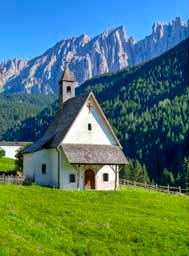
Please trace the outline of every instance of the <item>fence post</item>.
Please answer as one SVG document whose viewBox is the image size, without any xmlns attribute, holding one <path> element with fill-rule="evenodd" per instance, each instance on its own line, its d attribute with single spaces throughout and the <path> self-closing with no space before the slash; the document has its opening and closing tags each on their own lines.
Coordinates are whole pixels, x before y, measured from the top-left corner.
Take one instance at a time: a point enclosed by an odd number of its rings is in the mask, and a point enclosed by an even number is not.
<svg viewBox="0 0 189 256">
<path fill-rule="evenodd" d="M 168 188 L 168 194 L 170 192 L 170 188 L 168 183 L 167 190 Z"/>
<path fill-rule="evenodd" d="M 157 192 L 158 188 L 158 185 L 157 184 L 155 186 Z"/>
<path fill-rule="evenodd" d="M 145 189 L 147 186 L 146 181 L 145 183 Z"/>
<path fill-rule="evenodd" d="M 136 181 L 134 181 L 134 186 L 136 186 Z"/>
<path fill-rule="evenodd" d="M 183 192 L 181 190 L 181 186 L 179 186 L 179 193 Z"/>
</svg>

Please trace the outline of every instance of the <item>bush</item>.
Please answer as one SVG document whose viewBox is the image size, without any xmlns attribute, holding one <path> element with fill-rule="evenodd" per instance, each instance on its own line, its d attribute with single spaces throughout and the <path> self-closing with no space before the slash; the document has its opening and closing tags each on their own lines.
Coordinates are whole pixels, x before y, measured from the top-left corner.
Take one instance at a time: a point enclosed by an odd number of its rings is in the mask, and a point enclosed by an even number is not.
<svg viewBox="0 0 189 256">
<path fill-rule="evenodd" d="M 23 172 L 23 156 L 22 151 L 27 147 L 32 144 L 30 143 L 29 143 L 23 147 L 20 148 L 17 153 L 16 156 L 17 159 L 15 160 L 16 170 L 20 172 Z"/>
<path fill-rule="evenodd" d="M 33 181 L 33 178 L 31 177 L 26 177 L 23 182 L 23 185 L 27 186 L 32 185 Z"/>
<path fill-rule="evenodd" d="M 0 149 L 0 158 L 4 157 L 5 155 L 5 150 L 1 148 Z"/>
<path fill-rule="evenodd" d="M 164 169 L 161 177 L 161 184 L 164 185 L 173 185 L 175 184 L 175 180 L 172 172 L 171 172 L 166 169 Z"/>
<path fill-rule="evenodd" d="M 125 178 L 129 180 L 134 180 L 134 181 L 150 183 L 150 179 L 148 175 L 148 173 L 144 164 L 142 166 L 139 161 L 135 159 L 136 160 L 129 160 L 129 163 L 122 168 L 120 172 L 120 176 L 121 178 Z"/>
</svg>

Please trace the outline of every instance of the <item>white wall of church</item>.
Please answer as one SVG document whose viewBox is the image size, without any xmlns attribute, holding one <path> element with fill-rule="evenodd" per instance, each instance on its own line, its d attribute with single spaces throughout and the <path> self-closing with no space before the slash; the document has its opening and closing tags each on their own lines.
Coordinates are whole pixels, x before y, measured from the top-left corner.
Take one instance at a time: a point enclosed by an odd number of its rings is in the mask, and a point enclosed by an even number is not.
<svg viewBox="0 0 189 256">
<path fill-rule="evenodd" d="M 115 173 L 110 166 L 106 165 L 101 168 L 100 168 L 96 174 L 96 190 L 114 190 L 115 186 Z M 108 181 L 103 181 L 103 174 L 108 174 Z"/>
<path fill-rule="evenodd" d="M 61 151 L 60 164 L 60 188 L 69 189 L 77 189 L 77 172 L 75 168 L 68 162 L 63 151 Z M 75 176 L 75 181 L 74 183 L 70 183 L 70 179 L 69 179 L 71 174 L 74 174 Z"/>
<path fill-rule="evenodd" d="M 112 144 L 115 145 L 117 144 L 112 134 L 109 129 L 105 123 L 94 102 L 92 102 L 92 107 L 90 112 L 88 106 L 87 108 L 88 103 L 85 104 L 82 108 L 79 114 L 62 142 L 63 143 L 69 143 L 88 144 L 103 144 L 108 145 Z M 90 131 L 88 130 L 88 126 L 89 122 L 92 126 L 92 130 Z"/>
<path fill-rule="evenodd" d="M 58 178 L 58 152 L 54 149 L 45 149 L 47 150 L 42 150 L 35 152 L 32 154 L 24 154 L 24 173 L 25 177 L 29 176 L 33 178 L 37 184 L 48 186 L 57 186 Z M 46 166 L 46 173 L 42 175 L 42 165 L 45 164 Z"/>
<path fill-rule="evenodd" d="M 24 175 L 25 177 L 29 177 L 33 178 L 34 176 L 33 160 L 33 154 L 31 153 L 29 154 L 24 154 L 23 161 L 24 171 L 23 169 Z"/>
</svg>

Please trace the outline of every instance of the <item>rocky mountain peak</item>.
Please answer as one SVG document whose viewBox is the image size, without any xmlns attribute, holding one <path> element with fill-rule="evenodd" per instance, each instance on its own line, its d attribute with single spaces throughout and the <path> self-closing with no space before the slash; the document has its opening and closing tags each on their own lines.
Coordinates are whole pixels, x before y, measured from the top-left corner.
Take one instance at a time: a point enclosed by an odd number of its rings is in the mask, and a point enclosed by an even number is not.
<svg viewBox="0 0 189 256">
<path fill-rule="evenodd" d="M 138 42 L 134 39 L 135 38 L 131 36 L 131 37 L 128 38 L 128 44 L 133 45 L 137 43 Z"/>
<path fill-rule="evenodd" d="M 172 23 L 177 27 L 180 27 L 185 25 L 186 24 L 182 21 L 181 17 L 176 17 L 175 20 L 174 19 Z"/>
<path fill-rule="evenodd" d="M 58 85 L 57 82 L 61 75 L 66 60 L 70 62 L 70 68 L 79 84 L 96 75 L 111 71 L 118 70 L 129 65 L 135 65 L 149 60 L 158 56 L 173 47 L 188 36 L 189 36 L 189 20 L 187 25 L 182 21 L 180 17 L 176 17 L 171 23 L 155 22 L 152 27 L 152 33 L 144 38 L 144 39 L 137 42 L 132 36 L 128 38 L 124 26 L 119 26 L 115 28 L 107 30 L 92 38 L 85 34 L 58 42 L 57 44 L 38 57 L 28 61 L 22 60 L 8 60 L 10 61 L 0 63 L 0 87 L 9 92 L 16 92 L 39 93 L 47 94 L 52 93 L 57 93 L 58 89 Z"/>
<path fill-rule="evenodd" d="M 157 21 L 156 23 L 155 21 L 152 27 L 152 33 L 157 33 L 161 30 L 163 30 L 163 25 L 164 27 L 165 23 L 159 22 Z"/>
</svg>

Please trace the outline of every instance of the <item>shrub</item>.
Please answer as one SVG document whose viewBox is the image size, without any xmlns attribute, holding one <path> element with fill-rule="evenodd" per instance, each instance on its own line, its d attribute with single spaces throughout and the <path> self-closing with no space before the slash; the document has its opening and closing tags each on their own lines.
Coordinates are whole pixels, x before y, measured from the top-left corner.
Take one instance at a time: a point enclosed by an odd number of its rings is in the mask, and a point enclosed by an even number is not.
<svg viewBox="0 0 189 256">
<path fill-rule="evenodd" d="M 5 155 L 5 150 L 0 147 L 0 158 L 4 157 Z"/>
</svg>

